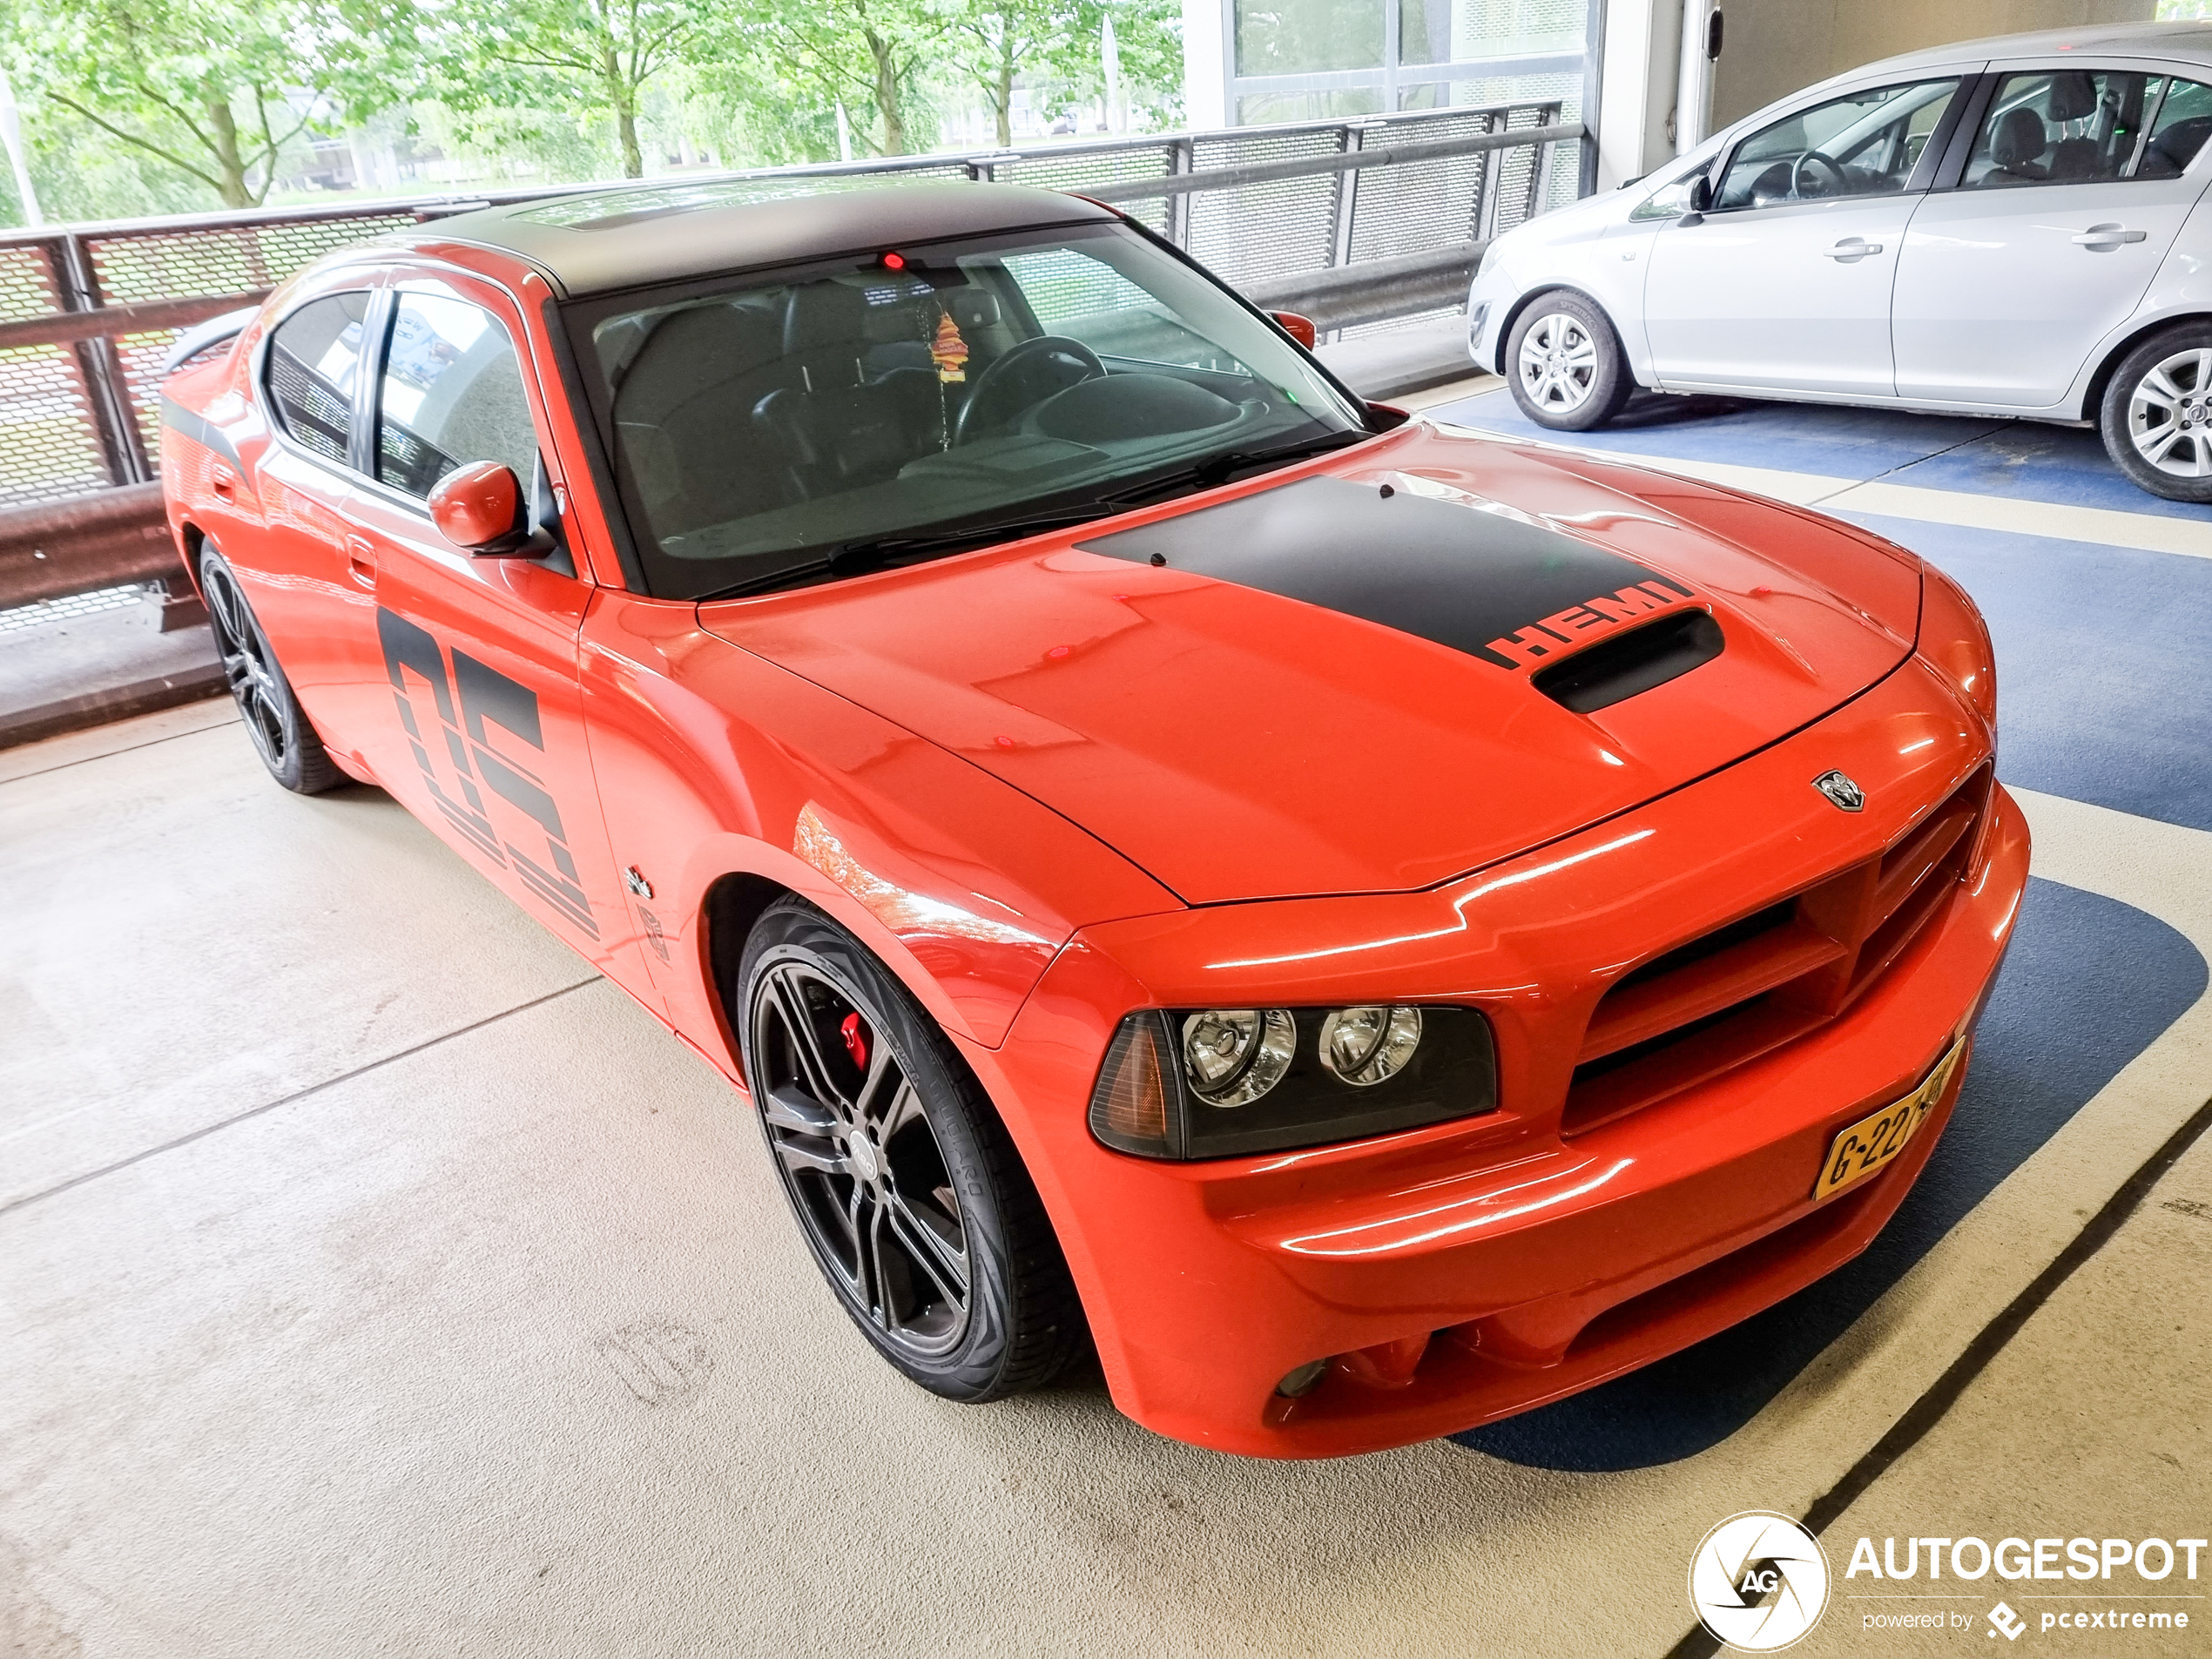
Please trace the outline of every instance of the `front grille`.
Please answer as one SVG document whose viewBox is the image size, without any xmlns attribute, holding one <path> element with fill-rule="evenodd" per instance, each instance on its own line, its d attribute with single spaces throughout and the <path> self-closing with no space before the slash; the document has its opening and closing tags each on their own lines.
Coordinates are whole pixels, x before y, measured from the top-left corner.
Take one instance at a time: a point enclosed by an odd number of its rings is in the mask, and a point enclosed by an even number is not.
<svg viewBox="0 0 2212 1659">
<path fill-rule="evenodd" d="M 1586 1032 L 1562 1120 L 1563 1135 L 1584 1133 L 1711 1079 L 1835 1020 L 1890 968 L 1944 907 L 1966 876 L 1993 784 L 1986 765 L 1888 849 L 1642 964 L 1619 981 L 1599 1002 Z"/>
</svg>

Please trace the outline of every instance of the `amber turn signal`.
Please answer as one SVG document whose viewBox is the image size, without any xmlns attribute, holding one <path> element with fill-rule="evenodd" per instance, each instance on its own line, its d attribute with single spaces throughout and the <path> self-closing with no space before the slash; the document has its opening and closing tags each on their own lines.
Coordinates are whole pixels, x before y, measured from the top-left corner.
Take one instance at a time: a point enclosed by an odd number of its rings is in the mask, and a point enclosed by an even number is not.
<svg viewBox="0 0 2212 1659">
<path fill-rule="evenodd" d="M 1169 1107 L 1163 1034 L 1157 1021 L 1139 1018 L 1125 1021 L 1116 1035 L 1102 1069 L 1090 1110 L 1091 1127 L 1101 1141 L 1118 1150 L 1153 1157 L 1175 1156 L 1169 1139 L 1172 1121 Z"/>
</svg>

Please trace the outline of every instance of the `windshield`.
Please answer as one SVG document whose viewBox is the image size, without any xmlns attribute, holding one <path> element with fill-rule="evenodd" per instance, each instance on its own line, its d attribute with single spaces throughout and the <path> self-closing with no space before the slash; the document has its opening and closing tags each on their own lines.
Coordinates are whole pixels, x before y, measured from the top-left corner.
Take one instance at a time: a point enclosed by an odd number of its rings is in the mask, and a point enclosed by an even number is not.
<svg viewBox="0 0 2212 1659">
<path fill-rule="evenodd" d="M 664 597 L 699 597 L 817 575 L 844 550 L 901 556 L 893 543 L 1022 520 L 1112 511 L 1150 482 L 1196 468 L 1216 457 L 1254 458 L 1364 435 L 1365 415 L 1294 347 L 1196 271 L 1124 226 L 1084 225 L 918 245 L 781 271 L 570 308 L 649 585 Z"/>
</svg>

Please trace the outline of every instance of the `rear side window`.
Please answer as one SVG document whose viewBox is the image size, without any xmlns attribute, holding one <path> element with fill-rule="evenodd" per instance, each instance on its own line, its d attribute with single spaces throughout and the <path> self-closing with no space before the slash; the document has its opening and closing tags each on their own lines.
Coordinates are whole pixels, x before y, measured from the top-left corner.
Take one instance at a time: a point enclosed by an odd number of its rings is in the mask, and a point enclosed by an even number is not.
<svg viewBox="0 0 2212 1659">
<path fill-rule="evenodd" d="M 1971 153 L 1963 182 L 1968 188 L 1997 188 L 2176 176 L 2186 168 L 2212 127 L 2212 91 L 2196 83 L 2139 71 L 2060 69 L 2010 75 L 2001 83 Z"/>
<path fill-rule="evenodd" d="M 2175 79 L 2168 81 L 2162 98 L 2158 101 L 2148 139 L 2134 175 L 2148 178 L 2175 178 L 2188 168 L 2212 130 L 2212 88 L 2190 81 Z"/>
<path fill-rule="evenodd" d="M 361 367 L 363 327 L 371 295 L 360 290 L 311 300 L 287 318 L 271 333 L 265 369 L 269 406 L 278 427 L 289 437 L 316 454 L 342 464 L 347 462 L 352 438 L 354 399 Z"/>
<path fill-rule="evenodd" d="M 415 496 L 425 498 L 442 476 L 463 465 L 488 460 L 507 465 L 528 489 L 536 474 L 537 445 L 516 349 L 502 324 L 480 307 L 443 295 L 403 293 L 396 305 L 379 394 L 376 475 L 380 481 Z"/>
</svg>

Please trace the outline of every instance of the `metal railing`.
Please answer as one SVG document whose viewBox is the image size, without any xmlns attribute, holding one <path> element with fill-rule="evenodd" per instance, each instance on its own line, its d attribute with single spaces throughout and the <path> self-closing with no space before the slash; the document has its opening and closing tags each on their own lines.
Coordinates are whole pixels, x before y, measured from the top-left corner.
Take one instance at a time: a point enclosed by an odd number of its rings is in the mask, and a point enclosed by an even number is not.
<svg viewBox="0 0 2212 1659">
<path fill-rule="evenodd" d="M 1585 131 L 1552 99 L 1384 117 L 711 176 L 715 179 L 850 175 L 1001 181 L 1073 192 L 1119 206 L 1177 243 L 1261 305 L 1306 311 L 1325 332 L 1455 307 L 1488 239 L 1577 190 Z M 323 253 L 366 238 L 490 205 L 608 188 L 601 184 L 0 233 L 0 609 L 174 573 L 174 556 L 160 527 L 158 483 L 158 381 L 167 347 L 192 323 L 254 302 Z M 678 189 L 704 181 L 689 174 L 661 185 Z"/>
</svg>

